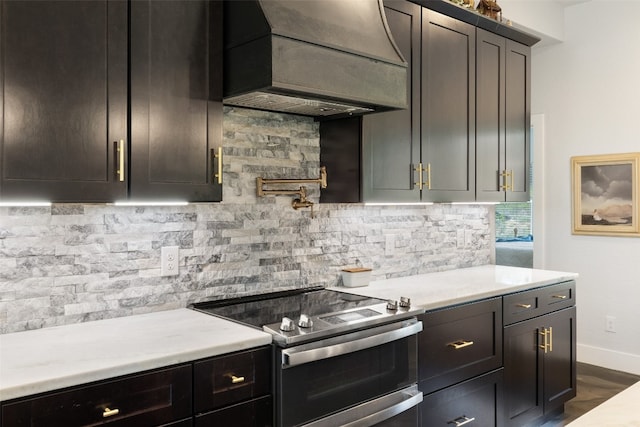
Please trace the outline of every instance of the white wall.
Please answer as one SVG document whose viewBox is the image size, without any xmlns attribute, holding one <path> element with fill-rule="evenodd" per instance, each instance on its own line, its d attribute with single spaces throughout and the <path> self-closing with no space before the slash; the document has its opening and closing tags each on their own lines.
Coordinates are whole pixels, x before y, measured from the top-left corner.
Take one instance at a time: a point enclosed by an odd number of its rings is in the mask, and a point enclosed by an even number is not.
<svg viewBox="0 0 640 427">
<path fill-rule="evenodd" d="M 545 269 L 572 271 L 579 273 L 577 297 L 578 305 L 578 360 L 640 375 L 640 238 L 581 236 L 571 234 L 571 193 L 570 156 L 640 151 L 640 28 L 637 21 L 640 16 L 640 1 L 607 0 L 582 3 L 565 9 L 564 43 L 533 49 L 532 110 L 534 114 L 544 114 L 545 139 L 544 160 L 546 182 L 544 188 L 544 232 L 535 238 L 543 239 L 544 259 L 540 260 Z M 605 332 L 605 315 L 615 316 L 617 333 Z"/>
<path fill-rule="evenodd" d="M 559 2 L 552 0 L 499 0 L 499 5 L 501 6 L 504 20 L 510 20 L 524 30 L 543 38 L 539 45 L 547 45 L 557 43 L 564 39 L 564 6 Z"/>
</svg>

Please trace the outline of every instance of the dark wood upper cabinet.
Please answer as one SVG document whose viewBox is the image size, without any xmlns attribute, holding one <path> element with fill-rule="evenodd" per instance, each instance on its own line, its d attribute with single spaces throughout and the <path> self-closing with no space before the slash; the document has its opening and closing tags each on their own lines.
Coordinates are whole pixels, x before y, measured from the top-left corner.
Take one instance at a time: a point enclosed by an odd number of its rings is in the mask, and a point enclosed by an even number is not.
<svg viewBox="0 0 640 427">
<path fill-rule="evenodd" d="M 389 27 L 396 43 L 408 64 L 408 109 L 368 115 L 360 118 L 327 121 L 321 123 L 321 162 L 331 174 L 331 185 L 322 191 L 321 202 L 372 202 L 473 201 L 475 197 L 474 178 L 475 171 L 474 154 L 475 27 L 403 0 L 385 0 L 384 5 Z"/>
<path fill-rule="evenodd" d="M 363 191 L 363 200 L 368 201 L 386 201 L 390 200 L 406 202 L 420 201 L 420 191 L 415 188 L 412 165 L 420 163 L 420 64 L 421 8 L 417 5 L 401 0 L 388 0 L 384 3 L 387 20 L 397 46 L 408 64 L 408 109 L 366 116 L 362 117 Z"/>
<path fill-rule="evenodd" d="M 479 15 L 443 1 L 422 1 L 386 0 L 384 4 L 388 23 L 395 41 L 408 64 L 408 109 L 367 115 L 357 118 L 328 120 L 320 124 L 321 163 L 327 167 L 330 175 L 330 186 L 321 192 L 321 202 L 418 202 L 529 201 L 530 173 L 530 47 L 481 28 L 478 21 L 462 18 L 468 15 L 476 19 Z M 498 32 L 519 36 L 515 30 L 501 26 Z M 518 39 L 536 42 L 524 33 Z M 454 17 L 439 12 L 450 12 Z"/>
<path fill-rule="evenodd" d="M 131 168 L 130 197 L 135 200 L 148 199 L 171 199 L 189 201 L 206 201 L 221 200 L 222 187 L 214 175 L 219 172 L 216 155 L 222 139 L 221 79 L 211 78 L 217 75 L 214 68 L 220 66 L 222 27 L 217 21 L 221 13 L 221 2 L 211 2 L 204 0 L 186 1 L 136 1 L 131 3 Z"/>
<path fill-rule="evenodd" d="M 423 201 L 475 201 L 475 38 L 476 30 L 474 26 L 430 10 L 423 8 L 422 35 L 422 70 L 421 87 L 422 91 L 421 132 L 423 179 Z"/>
<path fill-rule="evenodd" d="M 221 2 L 197 1 L 24 1 L 0 0 L 0 90 L 3 101 L 0 149 L 0 198 L 7 200 L 46 200 L 54 202 L 109 202 L 128 199 L 143 200 L 220 201 L 222 188 L 215 175 L 220 173 L 218 159 L 213 157 L 222 140 L 221 65 Z"/>
<path fill-rule="evenodd" d="M 481 201 L 529 201 L 530 172 L 530 48 L 526 46 L 483 30 L 477 29 L 477 120 L 476 124 L 477 168 L 477 199 Z"/>
<path fill-rule="evenodd" d="M 117 175 L 119 157 L 116 150 L 120 140 L 127 142 L 127 2 L 121 1 L 1 1 L 0 6 L 0 94 L 3 109 L 0 124 L 0 197 L 12 200 L 46 200 L 60 202 L 100 202 L 126 198 L 127 186 Z"/>
</svg>

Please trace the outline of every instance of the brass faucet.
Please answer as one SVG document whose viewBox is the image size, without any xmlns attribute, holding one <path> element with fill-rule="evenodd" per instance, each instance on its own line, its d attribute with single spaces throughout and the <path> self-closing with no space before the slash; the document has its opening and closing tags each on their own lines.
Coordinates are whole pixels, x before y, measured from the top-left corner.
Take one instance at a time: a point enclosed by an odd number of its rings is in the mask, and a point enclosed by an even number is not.
<svg viewBox="0 0 640 427">
<path fill-rule="evenodd" d="M 297 210 L 303 208 L 311 208 L 311 218 L 313 218 L 313 202 L 307 198 L 307 190 L 305 186 L 300 186 L 298 190 L 284 190 L 265 189 L 264 185 L 283 184 L 289 184 L 294 183 L 299 184 L 318 183 L 322 189 L 327 187 L 327 178 L 326 167 L 322 166 L 320 169 L 320 177 L 316 179 L 264 179 L 260 177 L 257 178 L 257 197 L 263 197 L 267 195 L 296 195 L 300 196 L 292 201 L 292 207 Z"/>
</svg>

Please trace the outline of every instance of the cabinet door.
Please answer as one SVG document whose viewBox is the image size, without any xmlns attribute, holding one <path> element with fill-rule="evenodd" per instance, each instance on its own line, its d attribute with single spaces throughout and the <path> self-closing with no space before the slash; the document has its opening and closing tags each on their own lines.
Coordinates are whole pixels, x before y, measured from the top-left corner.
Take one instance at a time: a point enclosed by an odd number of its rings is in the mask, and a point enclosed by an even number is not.
<svg viewBox="0 0 640 427">
<path fill-rule="evenodd" d="M 576 395 L 576 373 L 575 369 L 576 359 L 576 307 L 571 307 L 506 327 L 504 331 L 504 358 L 505 388 L 509 391 L 505 396 L 505 407 L 507 423 L 514 426 L 523 425 L 554 410 Z"/>
<path fill-rule="evenodd" d="M 530 48 L 478 28 L 477 33 L 477 64 L 476 135 L 477 156 L 476 161 L 477 199 L 481 201 L 528 201 L 530 181 Z"/>
<path fill-rule="evenodd" d="M 544 323 L 550 333 L 548 340 L 550 344 L 548 352 L 544 354 L 544 412 L 548 413 L 576 396 L 576 307 L 571 307 L 546 316 Z"/>
<path fill-rule="evenodd" d="M 222 3 L 203 0 L 188 1 L 136 1 L 131 3 L 131 101 L 132 177 L 130 187 L 130 197 L 135 200 L 146 199 L 156 200 L 160 198 L 184 201 L 220 201 L 223 187 L 213 175 L 222 173 L 214 155 L 222 143 L 222 124 L 221 81 L 219 72 L 221 33 L 220 9 Z"/>
<path fill-rule="evenodd" d="M 421 129 L 421 159 L 426 170 L 425 177 L 427 188 L 423 191 L 422 200 L 427 201 L 475 201 L 475 38 L 476 30 L 474 26 L 462 22 L 430 10 L 423 9 L 422 40 L 422 66 L 421 89 L 422 94 Z"/>
<path fill-rule="evenodd" d="M 508 174 L 508 188 L 506 192 L 506 201 L 527 201 L 531 198 L 529 194 L 530 186 L 530 136 L 531 132 L 530 111 L 530 48 L 510 40 L 506 40 L 505 111 L 506 116 L 505 125 L 506 132 L 505 149 L 505 169 Z"/>
<path fill-rule="evenodd" d="M 515 324 L 504 328 L 504 364 L 505 398 L 505 417 L 507 425 L 514 426 L 520 426 L 543 415 L 543 393 L 542 384 L 543 354 L 538 347 L 542 342 L 539 335 L 544 325 L 543 316 Z"/>
<path fill-rule="evenodd" d="M 118 144 L 127 144 L 127 3 L 123 1 L 4 1 L 0 2 L 0 91 L 2 119 L 0 123 L 0 196 L 5 200 L 45 200 L 59 202 L 105 202 L 126 197 L 126 181 L 115 173 L 119 168 Z"/>
<path fill-rule="evenodd" d="M 476 143 L 477 151 L 476 163 L 477 171 L 476 176 L 477 200 L 499 202 L 505 200 L 504 182 L 505 131 L 505 38 L 478 28 L 477 37 L 476 68 L 477 72 L 476 127 Z"/>
<path fill-rule="evenodd" d="M 420 161 L 420 145 L 419 122 L 420 100 L 420 41 L 421 9 L 418 5 L 402 0 L 386 0 L 384 4 L 389 27 L 397 45 L 408 64 L 407 98 L 409 109 L 393 111 L 363 117 L 362 151 L 363 159 L 363 196 L 365 201 L 403 201 L 408 202 L 420 200 L 420 192 L 415 184 L 418 180 L 418 173 L 413 171 Z"/>
</svg>

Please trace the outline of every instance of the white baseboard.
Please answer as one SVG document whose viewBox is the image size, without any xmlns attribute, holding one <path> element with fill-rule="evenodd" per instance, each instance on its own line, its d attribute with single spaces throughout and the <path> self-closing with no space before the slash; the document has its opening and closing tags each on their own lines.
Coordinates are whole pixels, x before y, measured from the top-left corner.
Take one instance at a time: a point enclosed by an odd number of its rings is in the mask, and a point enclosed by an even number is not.
<svg viewBox="0 0 640 427">
<path fill-rule="evenodd" d="M 608 349 L 591 346 L 577 343 L 577 361 L 611 369 L 630 373 L 640 375 L 640 356 L 635 354 L 626 353 L 614 351 Z"/>
</svg>

